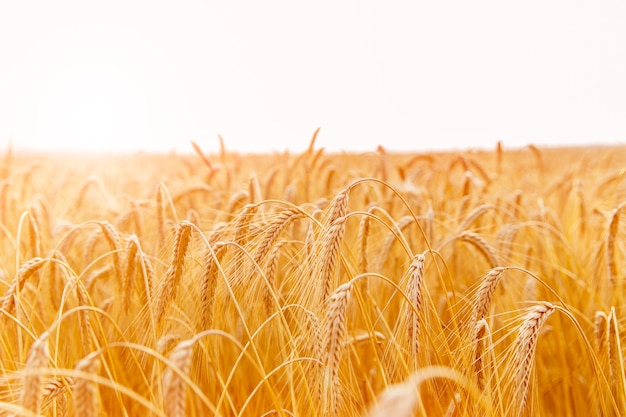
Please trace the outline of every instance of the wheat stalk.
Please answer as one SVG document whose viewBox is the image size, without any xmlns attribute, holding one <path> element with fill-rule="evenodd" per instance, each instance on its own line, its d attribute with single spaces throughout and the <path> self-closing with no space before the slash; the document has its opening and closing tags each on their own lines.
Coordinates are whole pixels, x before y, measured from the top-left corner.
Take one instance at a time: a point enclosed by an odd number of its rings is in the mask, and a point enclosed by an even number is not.
<svg viewBox="0 0 626 417">
<path fill-rule="evenodd" d="M 598 311 L 595 313 L 594 328 L 595 343 L 597 352 L 601 354 L 608 350 L 608 344 L 609 322 L 608 317 L 606 313 L 602 311 Z"/>
<path fill-rule="evenodd" d="M 478 218 L 488 211 L 497 208 L 493 205 L 489 204 L 484 204 L 475 208 L 465 219 L 460 225 L 457 230 L 460 233 L 467 230 Z"/>
<path fill-rule="evenodd" d="M 113 251 L 113 255 L 115 270 L 118 277 L 122 274 L 122 264 L 121 245 L 118 233 L 113 226 L 109 223 L 105 221 L 101 221 L 99 224 L 103 233 L 105 238 L 110 246 L 111 251 Z"/>
<path fill-rule="evenodd" d="M 534 307 L 527 313 L 523 322 L 519 328 L 515 344 L 515 354 L 513 366 L 513 372 L 514 390 L 513 395 L 515 399 L 513 402 L 517 407 L 517 416 L 521 416 L 527 403 L 528 391 L 533 363 L 539 335 L 541 328 L 547 319 L 556 309 L 555 305 L 545 302 Z"/>
<path fill-rule="evenodd" d="M 394 223 L 394 231 L 389 232 L 388 236 L 384 241 L 379 251 L 379 261 L 380 263 L 379 268 L 382 268 L 387 259 L 393 245 L 396 241 L 398 239 L 398 235 L 402 235 L 403 231 L 410 225 L 414 222 L 414 218 L 411 216 L 404 216 Z"/>
<path fill-rule="evenodd" d="M 319 279 L 323 290 L 322 297 L 322 301 L 327 299 L 334 284 L 333 275 L 339 254 L 340 245 L 345 229 L 346 217 L 338 217 L 333 220 L 323 240 L 318 262 Z"/>
<path fill-rule="evenodd" d="M 612 212 L 609 224 L 609 230 L 606 243 L 606 260 L 608 275 L 608 280 L 611 285 L 615 285 L 618 278 L 618 270 L 616 265 L 614 252 L 615 250 L 615 241 L 618 230 L 620 213 L 621 209 L 626 205 L 626 203 L 622 203 Z"/>
<path fill-rule="evenodd" d="M 267 280 L 267 287 L 263 294 L 263 302 L 264 310 L 267 315 L 272 314 L 274 302 L 273 294 L 275 293 L 276 287 L 275 280 L 278 263 L 280 256 L 280 251 L 282 247 L 287 241 L 282 241 L 274 245 L 268 257 L 267 267 L 265 275 Z"/>
<path fill-rule="evenodd" d="M 266 229 L 264 238 L 258 246 L 254 258 L 255 263 L 260 264 L 264 257 L 268 252 L 271 246 L 280 234 L 290 222 L 304 216 L 298 209 L 290 209 L 282 212 L 277 215 Z"/>
<path fill-rule="evenodd" d="M 237 217 L 233 226 L 235 233 L 233 241 L 238 244 L 243 246 L 247 243 L 249 235 L 249 230 L 252 219 L 258 210 L 259 205 L 255 204 L 247 204 L 241 211 Z"/>
<path fill-rule="evenodd" d="M 514 240 L 519 230 L 519 226 L 514 224 L 507 224 L 502 226 L 498 233 L 497 240 L 500 245 L 500 251 L 502 259 L 506 260 L 510 257 Z"/>
<path fill-rule="evenodd" d="M 7 314 L 13 314 L 14 312 L 17 294 L 21 289 L 27 280 L 45 264 L 46 260 L 38 257 L 35 257 L 22 264 L 6 293 L 2 298 L 1 307 Z"/>
<path fill-rule="evenodd" d="M 235 213 L 244 205 L 246 201 L 249 201 L 249 196 L 247 190 L 241 190 L 232 195 L 229 200 L 228 205 L 226 209 L 226 213 Z"/>
<path fill-rule="evenodd" d="M 58 416 L 67 416 L 67 403 L 65 395 L 69 387 L 73 386 L 73 379 L 68 377 L 64 378 L 60 377 L 52 377 L 54 378 L 49 378 L 43 386 L 43 401 L 44 407 L 56 400 L 57 409 L 56 410 Z"/>
<path fill-rule="evenodd" d="M 167 417 L 185 417 L 185 404 L 186 386 L 185 382 L 178 373 L 174 371 L 172 367 L 168 366 L 164 372 L 162 380 L 163 390 L 164 412 Z M 169 360 L 173 367 L 177 368 L 182 374 L 187 375 L 190 369 L 194 343 L 194 340 L 185 340 L 177 345 L 172 351 L 169 356 Z"/>
<path fill-rule="evenodd" d="M 609 362 L 609 380 L 613 394 L 617 399 L 621 398 L 620 393 L 623 392 L 624 386 L 624 370 L 622 358 L 619 326 L 618 324 L 615 307 L 611 307 L 611 311 L 608 317 L 608 333 L 607 354 Z"/>
<path fill-rule="evenodd" d="M 29 245 L 32 252 L 32 256 L 39 256 L 41 249 L 41 242 L 40 229 L 39 224 L 36 217 L 30 212 L 28 212 L 29 226 Z"/>
<path fill-rule="evenodd" d="M 123 305 L 124 310 L 127 311 L 130 309 L 131 303 L 136 272 L 137 258 L 139 247 L 139 242 L 137 236 L 132 233 L 127 239 L 125 263 L 125 271 L 122 283 Z"/>
<path fill-rule="evenodd" d="M 85 376 L 76 377 L 73 392 L 75 416 L 86 417 L 96 417 L 99 415 L 98 410 L 98 392 L 97 383 L 91 379 Z M 79 361 L 75 367 L 76 371 L 87 373 L 93 376 L 97 376 L 100 368 L 100 360 L 96 355 L 90 354 Z"/>
<path fill-rule="evenodd" d="M 420 317 L 423 296 L 422 292 L 425 257 L 424 254 L 417 254 L 414 259 L 408 270 L 409 278 L 407 285 L 407 293 L 408 299 L 411 305 L 407 306 L 406 312 L 407 328 L 407 337 L 410 348 L 411 361 L 413 370 L 417 370 L 418 366 L 417 358 L 419 353 L 420 343 L 420 327 L 421 329 Z"/>
<path fill-rule="evenodd" d="M 165 219 L 165 214 L 163 198 L 164 190 L 165 186 L 161 183 L 158 183 L 155 195 L 157 227 L 158 234 L 157 235 L 157 246 L 165 240 L 164 225 L 166 224 Z"/>
<path fill-rule="evenodd" d="M 154 287 L 154 270 L 151 261 L 145 253 L 141 252 L 140 255 L 141 264 L 142 268 L 142 272 L 145 273 L 144 278 L 145 291 L 142 292 L 143 300 L 144 305 L 152 305 L 152 295 Z"/>
<path fill-rule="evenodd" d="M 34 341 L 30 348 L 28 358 L 24 368 L 25 372 L 21 398 L 20 402 L 23 408 L 37 414 L 39 413 L 42 396 L 42 382 L 41 369 L 47 366 L 49 354 L 48 355 L 47 340 L 48 333 L 44 333 L 40 338 Z"/>
<path fill-rule="evenodd" d="M 322 408 L 324 416 L 335 416 L 339 415 L 340 405 L 340 387 L 338 375 L 342 351 L 346 333 L 346 320 L 347 306 L 352 288 L 352 283 L 348 282 L 338 287 L 328 299 L 328 305 L 323 335 L 323 347 L 321 353 L 321 361 L 324 366 L 324 374 L 322 384 Z"/>
<path fill-rule="evenodd" d="M 502 267 L 497 267 L 490 270 L 485 276 L 476 294 L 470 325 L 475 326 L 479 321 L 487 316 L 493 297 L 494 293 L 503 273 L 506 269 Z"/>
<path fill-rule="evenodd" d="M 84 351 L 88 354 L 92 349 L 92 340 L 91 342 L 92 328 L 88 310 L 80 310 L 79 315 L 80 328 L 81 330 L 80 334 Z M 89 306 L 90 304 L 88 294 L 80 281 L 76 279 L 74 283 L 76 290 L 77 301 L 80 306 Z"/>
<path fill-rule="evenodd" d="M 322 291 L 322 303 L 326 300 L 334 286 L 333 275 L 339 253 L 340 246 L 345 230 L 346 215 L 348 203 L 348 193 L 349 189 L 344 189 L 336 195 L 331 204 L 326 231 L 324 238 L 321 243 L 321 248 L 317 255 L 315 271 L 321 285 Z"/>
<path fill-rule="evenodd" d="M 498 257 L 494 249 L 484 238 L 477 234 L 472 232 L 463 232 L 457 237 L 461 240 L 472 244 L 475 248 L 479 250 L 490 264 L 492 268 L 499 266 L 499 262 Z"/>
<path fill-rule="evenodd" d="M 368 251 L 368 240 L 370 232 L 371 220 L 369 215 L 363 215 L 359 223 L 358 236 L 357 238 L 359 243 L 359 271 L 362 273 L 366 273 L 368 270 L 368 260 L 369 256 Z M 368 214 L 372 213 L 370 208 L 370 210 L 368 210 Z"/>
<path fill-rule="evenodd" d="M 212 249 L 207 251 L 205 264 L 201 280 L 201 294 L 200 311 L 198 315 L 197 331 L 201 331 L 211 328 L 213 324 L 215 295 L 217 284 L 217 276 L 219 269 L 219 265 L 226 251 L 226 245 L 217 243 L 213 245 Z"/>
<path fill-rule="evenodd" d="M 173 249 L 172 258 L 170 265 L 161 285 L 159 293 L 156 300 L 155 317 L 155 323 L 160 323 L 169 305 L 174 302 L 183 272 L 185 260 L 190 244 L 191 232 L 193 227 L 188 221 L 182 221 L 177 228 Z"/>
<path fill-rule="evenodd" d="M 485 383 L 487 379 L 485 373 L 485 368 L 483 362 L 484 356 L 487 350 L 486 345 L 490 346 L 491 334 L 487 321 L 482 317 L 475 325 L 473 348 L 473 363 L 474 373 L 476 377 L 478 387 L 482 390 L 485 388 Z"/>
<path fill-rule="evenodd" d="M 577 179 L 574 184 L 575 193 L 577 197 L 579 208 L 579 220 L 580 230 L 581 234 L 585 234 L 587 227 L 586 225 L 587 221 L 587 208 L 585 202 L 584 189 L 582 181 L 579 179 Z"/>
</svg>

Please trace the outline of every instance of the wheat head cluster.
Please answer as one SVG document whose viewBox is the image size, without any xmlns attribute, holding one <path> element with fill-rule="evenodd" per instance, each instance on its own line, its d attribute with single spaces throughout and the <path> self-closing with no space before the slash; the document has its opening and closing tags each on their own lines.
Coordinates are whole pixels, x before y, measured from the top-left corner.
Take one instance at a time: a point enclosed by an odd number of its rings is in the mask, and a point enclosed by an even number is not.
<svg viewBox="0 0 626 417">
<path fill-rule="evenodd" d="M 315 135 L 306 152 L 248 155 L 227 150 L 208 155 L 196 142 L 188 154 L 103 156 L 2 154 L 0 169 L 0 415 L 13 416 L 523 416 L 617 416 L 626 414 L 626 380 L 622 355 L 626 250 L 621 215 L 626 203 L 626 148 L 497 148 L 490 151 L 394 154 L 381 147 L 372 152 L 331 154 L 315 146 Z"/>
</svg>

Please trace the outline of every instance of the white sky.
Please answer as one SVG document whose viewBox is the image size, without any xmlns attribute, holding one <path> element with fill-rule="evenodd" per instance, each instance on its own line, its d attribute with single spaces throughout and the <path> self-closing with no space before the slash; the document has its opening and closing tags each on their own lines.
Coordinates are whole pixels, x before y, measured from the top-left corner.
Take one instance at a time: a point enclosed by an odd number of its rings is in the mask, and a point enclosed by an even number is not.
<svg viewBox="0 0 626 417">
<path fill-rule="evenodd" d="M 0 0 L 0 146 L 5 149 L 9 141 L 15 149 L 128 150 L 190 151 L 192 139 L 209 152 L 218 149 L 217 133 L 222 135 L 228 148 L 240 151 L 298 151 L 306 147 L 315 128 L 322 127 L 316 144 L 330 150 L 374 150 L 379 143 L 389 150 L 415 150 L 495 146 L 499 139 L 507 146 L 565 143 L 626 143 L 626 1 L 604 1 L 362 1 L 318 0 L 310 2 L 264 0 L 260 1 L 28 1 Z"/>
</svg>

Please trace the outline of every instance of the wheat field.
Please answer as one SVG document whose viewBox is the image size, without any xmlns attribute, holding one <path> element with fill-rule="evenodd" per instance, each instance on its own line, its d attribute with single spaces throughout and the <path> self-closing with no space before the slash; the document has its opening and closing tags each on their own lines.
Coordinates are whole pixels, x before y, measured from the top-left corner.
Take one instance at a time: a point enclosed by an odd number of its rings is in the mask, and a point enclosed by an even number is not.
<svg viewBox="0 0 626 417">
<path fill-rule="evenodd" d="M 209 155 L 196 143 L 188 154 L 102 156 L 1 154 L 0 178 L 0 416 L 32 416 L 618 416 L 626 413 L 623 337 L 626 250 L 621 215 L 626 202 L 626 148 L 618 147 L 495 149 L 491 151 L 393 154 L 382 148 L 366 153 L 329 154 L 315 146 L 315 136 L 306 152 L 247 155 L 227 150 Z"/>
</svg>

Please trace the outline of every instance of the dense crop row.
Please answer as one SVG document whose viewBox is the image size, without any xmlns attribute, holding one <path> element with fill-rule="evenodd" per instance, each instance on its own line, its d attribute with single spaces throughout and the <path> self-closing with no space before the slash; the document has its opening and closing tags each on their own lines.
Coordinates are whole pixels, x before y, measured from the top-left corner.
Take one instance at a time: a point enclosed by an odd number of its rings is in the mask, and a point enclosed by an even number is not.
<svg viewBox="0 0 626 417">
<path fill-rule="evenodd" d="M 228 151 L 206 156 L 197 144 L 193 155 L 46 156 L 3 155 L 0 179 L 0 415 L 308 416 L 421 415 L 472 416 L 565 415 L 619 415 L 626 412 L 626 390 L 622 343 L 625 246 L 620 218 L 626 197 L 626 151 L 621 148 L 542 149 L 432 154 L 391 154 L 382 149 L 366 154 L 326 154 L 312 144 L 303 154 L 242 155 Z"/>
</svg>

